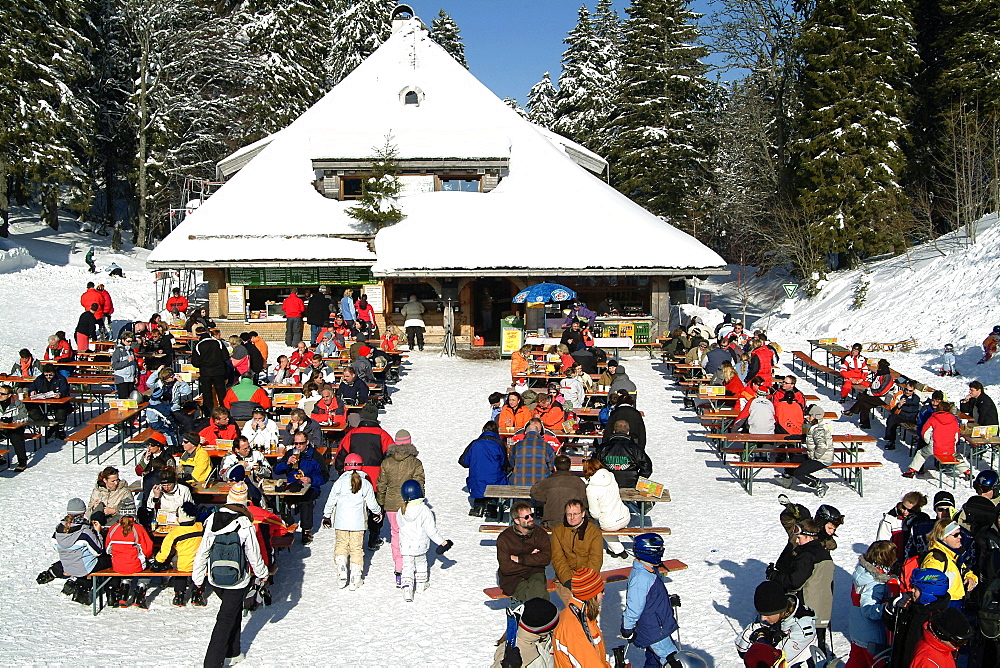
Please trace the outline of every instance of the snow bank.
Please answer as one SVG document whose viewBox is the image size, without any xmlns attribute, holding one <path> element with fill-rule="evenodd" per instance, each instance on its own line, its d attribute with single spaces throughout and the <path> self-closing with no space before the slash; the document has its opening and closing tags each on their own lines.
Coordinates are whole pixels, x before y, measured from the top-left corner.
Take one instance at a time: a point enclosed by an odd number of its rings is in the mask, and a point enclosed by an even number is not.
<svg viewBox="0 0 1000 668">
<path fill-rule="evenodd" d="M 8 239 L 0 238 L 0 273 L 6 273 L 13 272 L 32 267 L 37 263 L 36 259 L 32 256 L 28 250 Z"/>
</svg>

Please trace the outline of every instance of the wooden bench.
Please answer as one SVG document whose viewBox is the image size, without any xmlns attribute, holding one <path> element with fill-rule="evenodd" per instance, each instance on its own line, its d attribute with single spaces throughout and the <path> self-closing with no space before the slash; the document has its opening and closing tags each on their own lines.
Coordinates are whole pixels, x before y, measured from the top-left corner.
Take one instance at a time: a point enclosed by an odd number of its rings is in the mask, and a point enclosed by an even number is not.
<svg viewBox="0 0 1000 668">
<path fill-rule="evenodd" d="M 605 583 L 620 582 L 628 579 L 632 567 L 625 567 L 601 572 L 600 576 Z M 669 573 L 686 569 L 688 565 L 678 560 L 665 560 L 658 566 L 661 572 Z M 484 593 L 491 599 L 496 600 L 510 597 L 502 591 L 500 587 L 491 587 L 484 589 Z M 555 579 L 551 579 L 546 582 L 548 592 L 556 591 L 558 583 Z"/>
<path fill-rule="evenodd" d="M 107 569 L 100 571 L 96 571 L 87 576 L 91 580 L 92 586 L 92 607 L 93 615 L 97 616 L 104 607 L 100 599 L 100 595 L 106 588 L 110 582 L 110 578 L 117 577 L 129 578 L 136 577 L 191 577 L 191 571 L 179 571 L 174 569 L 156 572 L 152 571 L 142 571 L 138 573 L 134 573 L 126 574 L 117 572 L 112 569 Z"/>
<path fill-rule="evenodd" d="M 662 535 L 671 535 L 671 529 L 667 527 L 625 527 L 617 530 L 602 530 L 602 535 L 625 536 L 634 536 L 646 533 L 656 533 Z M 510 525 L 503 524 L 484 524 L 479 527 L 479 533 L 495 534 L 499 534 Z M 543 530 L 547 530 L 541 527 Z"/>
<path fill-rule="evenodd" d="M 11 467 L 10 455 L 10 451 L 5 449 L 0 449 L 0 458 L 2 458 L 5 465 L 3 469 L 10 469 Z"/>
<path fill-rule="evenodd" d="M 793 370 L 796 362 L 799 362 L 803 368 L 803 374 L 808 380 L 808 373 L 811 369 L 818 384 L 819 376 L 821 372 L 824 376 L 824 384 L 829 385 L 832 379 L 840 376 L 839 372 L 831 367 L 819 363 L 802 351 L 793 351 Z"/>
<path fill-rule="evenodd" d="M 836 462 L 826 466 L 827 470 L 845 471 L 840 476 L 847 486 L 855 490 L 863 498 L 863 481 L 862 474 L 865 469 L 883 467 L 882 462 L 853 462 Z M 766 468 L 781 469 L 794 469 L 800 465 L 796 463 L 747 462 L 741 461 L 728 464 L 737 469 L 746 469 L 747 475 L 736 478 L 741 482 L 748 493 L 752 496 L 752 484 L 754 479 L 759 471 Z"/>
<path fill-rule="evenodd" d="M 144 445 L 148 439 L 154 438 L 157 435 L 164 435 L 160 431 L 147 427 L 128 439 L 127 443 L 131 445 Z"/>
<path fill-rule="evenodd" d="M 88 423 L 65 438 L 65 442 L 72 444 L 72 460 L 74 464 L 79 461 L 76 455 L 76 449 L 78 444 L 82 444 L 84 452 L 84 459 L 85 463 L 89 463 L 89 452 L 87 444 L 88 439 L 97 433 L 98 427 L 92 424 Z"/>
</svg>

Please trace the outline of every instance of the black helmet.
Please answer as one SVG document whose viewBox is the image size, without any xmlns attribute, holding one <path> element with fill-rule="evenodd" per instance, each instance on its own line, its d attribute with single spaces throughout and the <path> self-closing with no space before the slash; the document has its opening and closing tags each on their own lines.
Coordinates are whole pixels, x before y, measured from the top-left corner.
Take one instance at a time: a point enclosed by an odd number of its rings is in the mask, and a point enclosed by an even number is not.
<svg viewBox="0 0 1000 668">
<path fill-rule="evenodd" d="M 822 526 L 828 523 L 832 523 L 836 526 L 842 525 L 844 521 L 844 516 L 841 512 L 831 505 L 823 504 L 816 511 L 814 515 L 814 520 Z"/>
<path fill-rule="evenodd" d="M 956 608 L 947 608 L 932 617 L 929 626 L 934 636 L 957 647 L 966 644 L 972 637 L 973 631 L 964 614 Z"/>
<path fill-rule="evenodd" d="M 982 494 L 988 491 L 997 491 L 1000 484 L 1000 475 L 995 470 L 989 469 L 980 472 L 976 477 L 973 486 L 977 494 Z"/>
</svg>

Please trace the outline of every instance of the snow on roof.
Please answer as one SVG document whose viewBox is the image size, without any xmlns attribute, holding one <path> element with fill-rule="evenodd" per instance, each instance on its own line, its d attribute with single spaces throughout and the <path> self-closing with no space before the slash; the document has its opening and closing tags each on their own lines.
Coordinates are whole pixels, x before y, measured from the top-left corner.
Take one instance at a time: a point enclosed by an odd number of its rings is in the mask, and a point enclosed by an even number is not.
<svg viewBox="0 0 1000 668">
<path fill-rule="evenodd" d="M 418 19 L 397 32 L 338 85 L 285 129 L 258 143 L 267 145 L 150 253 L 149 266 L 204 266 L 207 262 L 294 261 L 369 264 L 377 259 L 364 242 L 335 236 L 359 234 L 367 231 L 344 212 L 353 202 L 324 198 L 314 187 L 313 160 L 366 159 L 388 134 L 406 158 L 509 158 L 509 175 L 490 193 L 435 192 L 402 196 L 400 206 L 407 218 L 375 236 L 378 260 L 372 270 L 381 274 L 452 269 L 504 268 L 591 270 L 614 273 L 615 268 L 639 268 L 662 274 L 723 267 L 723 259 L 696 240 L 649 213 L 576 164 L 566 153 L 566 146 L 592 161 L 581 146 L 563 138 L 554 146 L 552 136 L 522 118 L 430 39 Z M 625 235 L 635 241 L 617 253 L 609 255 L 606 241 Z M 514 242 L 513 239 L 538 239 L 537 250 Z M 405 104 L 406 92 L 417 91 L 419 104 Z M 251 144 L 227 160 L 254 152 L 259 147 Z"/>
</svg>

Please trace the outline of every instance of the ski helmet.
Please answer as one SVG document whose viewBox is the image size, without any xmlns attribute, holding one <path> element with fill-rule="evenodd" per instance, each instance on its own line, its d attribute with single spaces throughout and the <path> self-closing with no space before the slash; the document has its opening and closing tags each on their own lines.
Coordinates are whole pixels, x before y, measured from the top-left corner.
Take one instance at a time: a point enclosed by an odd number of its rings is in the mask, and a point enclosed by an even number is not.
<svg viewBox="0 0 1000 668">
<path fill-rule="evenodd" d="M 913 570 L 911 577 L 911 585 L 920 590 L 920 600 L 922 604 L 926 605 L 947 594 L 950 584 L 946 575 L 941 571 L 934 569 L 928 569 L 922 568 Z"/>
<path fill-rule="evenodd" d="M 357 454 L 352 453 L 347 456 L 344 463 L 344 470 L 354 470 L 361 469 L 363 464 L 363 460 L 361 456 Z"/>
<path fill-rule="evenodd" d="M 950 643 L 956 647 L 963 645 L 973 637 L 973 631 L 964 614 L 956 608 L 947 608 L 936 615 L 932 616 L 929 626 L 932 633 L 941 640 Z"/>
<path fill-rule="evenodd" d="M 997 491 L 1000 484 L 1000 475 L 993 469 L 981 471 L 976 477 L 973 486 L 977 494 L 982 494 L 988 491 Z"/>
<path fill-rule="evenodd" d="M 400 492 L 403 500 L 407 502 L 423 497 L 423 493 L 421 485 L 418 480 L 411 479 L 404 482 L 401 487 Z"/>
<path fill-rule="evenodd" d="M 645 533 L 636 536 L 634 540 L 633 553 L 637 559 L 653 564 L 657 564 L 661 563 L 664 552 L 664 542 L 662 537 L 655 533 Z"/>
<path fill-rule="evenodd" d="M 993 334 L 1000 334 L 1000 325 L 997 325 L 996 327 L 995 325 L 992 331 Z"/>
<path fill-rule="evenodd" d="M 945 344 L 944 349 L 947 352 L 951 352 L 954 350 L 954 346 L 952 343 L 949 343 Z"/>
<path fill-rule="evenodd" d="M 843 514 L 832 505 L 822 504 L 817 510 L 814 516 L 815 521 L 822 526 L 828 523 L 832 523 L 836 526 L 842 525 L 845 519 Z"/>
</svg>

